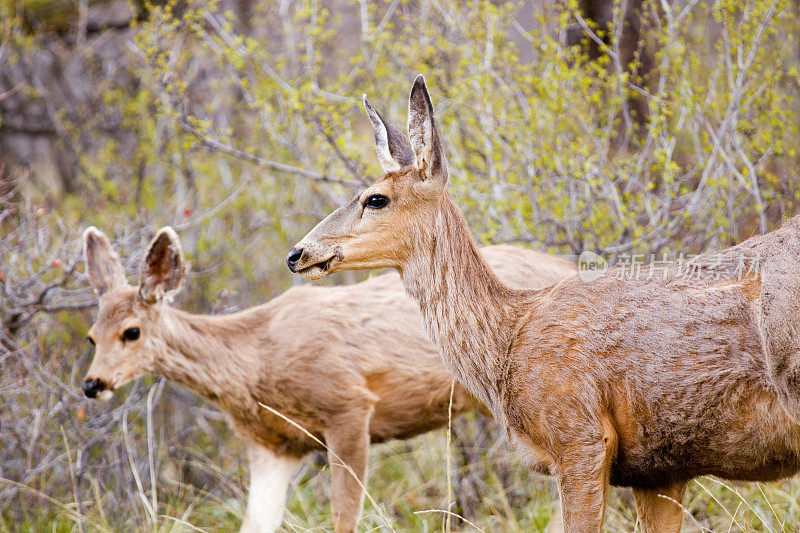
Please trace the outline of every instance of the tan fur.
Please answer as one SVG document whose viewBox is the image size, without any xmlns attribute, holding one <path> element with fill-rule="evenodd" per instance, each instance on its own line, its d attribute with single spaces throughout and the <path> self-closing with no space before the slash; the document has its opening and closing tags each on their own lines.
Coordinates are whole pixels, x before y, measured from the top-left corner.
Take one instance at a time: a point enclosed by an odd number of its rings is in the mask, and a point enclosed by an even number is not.
<svg viewBox="0 0 800 533">
<path fill-rule="evenodd" d="M 267 404 L 326 442 L 333 466 L 344 460 L 363 482 L 366 477 L 368 443 L 408 438 L 447 424 L 451 377 L 422 327 L 417 306 L 405 295 L 399 276 L 391 272 L 352 286 L 324 288 L 306 286 L 293 288 L 268 303 L 237 313 L 219 316 L 191 315 L 160 302 L 151 304 L 148 294 L 164 295 L 181 287 L 183 260 L 177 236 L 167 229 L 160 231 L 145 259 L 142 274 L 143 286 L 135 289 L 116 276 L 122 269 L 109 245 L 105 255 L 87 255 L 89 270 L 110 273 L 100 284 L 111 287 L 101 295 L 97 319 L 88 333 L 98 346 L 86 380 L 99 380 L 111 391 L 148 372 L 181 383 L 220 406 L 249 447 L 261 446 L 280 456 L 299 457 L 320 446 L 295 427 L 258 405 Z M 575 273 L 573 265 L 539 253 L 508 246 L 486 247 L 485 256 L 505 281 L 519 287 L 542 287 Z M 344 468 L 332 466 L 332 503 L 337 531 L 354 531 L 364 497 L 359 483 Z M 458 415 L 479 405 L 457 384 L 453 409 Z M 134 342 L 122 342 L 124 330 L 139 327 L 142 336 Z M 103 234 L 92 228 L 85 233 L 95 242 Z"/>
<path fill-rule="evenodd" d="M 548 471 L 558 479 L 566 531 L 600 531 L 609 484 L 634 487 L 641 522 L 646 531 L 679 531 L 683 515 L 657 495 L 665 494 L 679 501 L 690 478 L 710 474 L 736 480 L 772 480 L 795 474 L 800 468 L 800 285 L 800 217 L 791 220 L 780 230 L 720 252 L 697 257 L 690 277 L 673 265 L 651 277 L 629 278 L 614 270 L 592 283 L 572 277 L 539 291 L 513 289 L 497 278 L 480 255 L 462 214 L 445 190 L 448 174 L 427 89 L 420 76 L 414 84 L 409 103 L 409 139 L 405 143 L 416 155 L 416 164 L 385 174 L 377 183 L 321 222 L 294 249 L 303 259 L 292 267 L 314 279 L 335 271 L 378 266 L 397 267 L 409 294 L 418 301 L 428 331 L 460 383 L 488 407 L 526 463 L 537 471 Z M 389 201 L 380 209 L 365 208 L 363 200 L 377 194 L 385 195 Z M 765 262 L 761 271 L 739 277 L 736 265 L 752 266 L 760 258 Z"/>
</svg>

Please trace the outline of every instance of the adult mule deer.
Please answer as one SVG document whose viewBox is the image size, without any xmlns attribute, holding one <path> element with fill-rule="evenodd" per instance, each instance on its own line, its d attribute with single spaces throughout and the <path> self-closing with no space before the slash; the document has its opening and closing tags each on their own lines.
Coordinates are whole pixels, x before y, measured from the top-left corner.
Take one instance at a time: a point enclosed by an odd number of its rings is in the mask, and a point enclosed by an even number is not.
<svg viewBox="0 0 800 533">
<path fill-rule="evenodd" d="M 775 480 L 800 470 L 800 362 L 797 331 L 800 316 L 800 220 L 794 218 L 780 230 L 694 261 L 691 272 L 714 275 L 687 276 L 673 266 L 653 275 L 634 279 L 610 274 L 591 282 L 572 277 L 538 291 L 511 288 L 496 277 L 480 254 L 462 213 L 445 190 L 449 171 L 424 78 L 416 78 L 409 100 L 408 139 L 363 100 L 373 127 L 377 152 L 385 175 L 321 222 L 286 257 L 290 269 L 314 280 L 341 270 L 386 267 L 398 268 L 408 293 L 418 301 L 429 333 L 460 383 L 488 407 L 525 463 L 534 470 L 557 477 L 567 532 L 600 531 L 603 522 L 608 485 L 632 486 L 639 518 L 645 531 L 678 531 L 683 521 L 680 503 L 688 480 L 706 473 L 736 480 Z M 739 262 L 752 266 L 761 258 L 762 268 L 745 276 L 737 276 Z"/>
<path fill-rule="evenodd" d="M 446 424 L 452 378 L 424 331 L 416 305 L 408 299 L 396 274 L 388 273 L 348 287 L 295 287 L 264 305 L 233 314 L 219 316 L 191 315 L 170 306 L 164 301 L 181 288 L 184 278 L 184 259 L 178 237 L 171 228 L 161 228 L 145 253 L 139 287 L 128 286 L 122 265 L 104 234 L 92 227 L 84 231 L 84 251 L 89 279 L 99 297 L 99 311 L 88 337 L 97 348 L 83 387 L 87 397 L 110 398 L 115 389 L 147 372 L 179 382 L 217 404 L 246 443 L 250 462 L 250 488 L 243 531 L 275 531 L 282 521 L 287 489 L 305 454 L 321 446 L 283 418 L 259 405 L 267 405 L 323 440 L 329 450 L 332 478 L 331 503 L 337 532 L 353 532 L 362 507 L 369 443 L 408 438 Z M 482 252 L 504 280 L 517 286 L 546 286 L 576 272 L 571 264 L 553 257 L 508 246 L 488 247 Z M 459 385 L 454 392 L 453 411 L 458 414 L 479 406 Z"/>
</svg>

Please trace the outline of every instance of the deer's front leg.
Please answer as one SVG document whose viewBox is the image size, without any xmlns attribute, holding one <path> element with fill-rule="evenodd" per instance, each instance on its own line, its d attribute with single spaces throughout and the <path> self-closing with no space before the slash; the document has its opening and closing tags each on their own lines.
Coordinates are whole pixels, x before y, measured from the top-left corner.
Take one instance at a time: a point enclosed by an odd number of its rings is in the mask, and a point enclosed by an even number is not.
<svg viewBox="0 0 800 533">
<path fill-rule="evenodd" d="M 354 533 L 363 505 L 364 493 L 362 486 L 366 484 L 368 453 L 370 441 L 369 430 L 369 421 L 372 413 L 371 409 L 358 413 L 351 413 L 334 423 L 325 435 L 332 478 L 331 497 L 331 504 L 336 533 Z"/>
<path fill-rule="evenodd" d="M 610 468 L 617 451 L 618 437 L 609 418 L 601 417 L 599 426 L 594 430 L 587 428 L 582 432 L 583 442 L 574 444 L 578 438 L 573 435 L 574 440 L 558 454 L 557 465 L 559 488 L 562 510 L 564 533 L 594 533 L 602 531 L 607 495 L 609 490 Z"/>
<path fill-rule="evenodd" d="M 558 477 L 559 493 L 561 498 L 563 529 L 564 533 L 597 533 L 601 531 L 604 518 L 606 499 L 609 486 L 607 476 L 604 480 L 597 472 L 588 472 L 582 468 L 563 468 Z"/>
<path fill-rule="evenodd" d="M 271 533 L 277 530 L 281 524 L 286 503 L 288 488 L 301 463 L 299 458 L 278 455 L 268 449 L 252 444 L 248 449 L 248 454 L 250 466 L 250 485 L 246 513 L 240 531 L 244 533 Z"/>
</svg>

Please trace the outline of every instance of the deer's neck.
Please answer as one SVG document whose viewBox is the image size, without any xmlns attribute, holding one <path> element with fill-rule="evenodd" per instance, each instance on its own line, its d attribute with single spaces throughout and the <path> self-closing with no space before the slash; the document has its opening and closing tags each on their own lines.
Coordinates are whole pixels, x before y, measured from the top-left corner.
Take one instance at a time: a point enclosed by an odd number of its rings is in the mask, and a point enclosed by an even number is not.
<svg viewBox="0 0 800 533">
<path fill-rule="evenodd" d="M 247 355 L 254 352 L 253 346 L 254 332 L 246 330 L 252 326 L 251 321 L 242 319 L 243 313 L 219 316 L 195 315 L 172 308 L 165 308 L 161 318 L 163 327 L 162 336 L 164 347 L 156 357 L 154 373 L 180 383 L 206 398 L 225 404 L 247 396 L 254 369 L 248 369 Z"/>
<path fill-rule="evenodd" d="M 412 255 L 400 272 L 409 296 L 418 300 L 429 335 L 459 382 L 494 412 L 499 402 L 508 349 L 514 327 L 516 312 L 513 291 L 504 285 L 494 274 L 483 259 L 461 212 L 445 192 L 432 226 L 412 238 L 417 242 L 411 242 Z"/>
</svg>

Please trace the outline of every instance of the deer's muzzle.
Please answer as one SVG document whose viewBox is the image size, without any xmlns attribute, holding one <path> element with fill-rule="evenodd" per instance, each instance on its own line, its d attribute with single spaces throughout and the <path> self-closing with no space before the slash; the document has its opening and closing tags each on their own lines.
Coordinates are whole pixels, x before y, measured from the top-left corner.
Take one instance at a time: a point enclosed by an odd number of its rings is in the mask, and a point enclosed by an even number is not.
<svg viewBox="0 0 800 533">
<path fill-rule="evenodd" d="M 327 255 L 322 261 L 319 257 L 314 257 L 315 254 L 301 247 L 296 247 L 288 253 L 286 260 L 289 270 L 294 273 L 298 273 L 311 280 L 321 279 L 329 274 L 331 265 L 333 261 L 337 256 L 335 253 Z"/>
<path fill-rule="evenodd" d="M 106 385 L 99 379 L 86 379 L 82 387 L 84 394 L 89 398 L 95 399 L 99 394 L 107 389 Z"/>
</svg>

